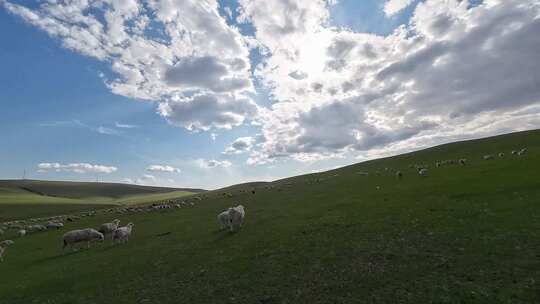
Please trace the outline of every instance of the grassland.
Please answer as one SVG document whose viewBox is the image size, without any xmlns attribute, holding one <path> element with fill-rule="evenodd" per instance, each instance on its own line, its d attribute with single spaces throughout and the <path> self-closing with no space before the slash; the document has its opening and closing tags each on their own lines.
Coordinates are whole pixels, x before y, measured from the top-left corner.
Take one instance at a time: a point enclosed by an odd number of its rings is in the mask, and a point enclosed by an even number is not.
<svg viewBox="0 0 540 304">
<path fill-rule="evenodd" d="M 351 303 L 540 303 L 540 131 L 530 131 L 480 140 L 450 144 L 400 156 L 367 162 L 318 174 L 312 174 L 268 183 L 229 188 L 232 198 L 222 195 L 223 190 L 204 193 L 205 199 L 193 207 L 160 212 L 120 215 L 122 222 L 135 222 L 134 235 L 127 245 L 113 246 L 108 242 L 77 252 L 62 252 L 60 242 L 62 230 L 36 234 L 21 238 L 6 252 L 5 262 L 0 264 L 0 303 Z M 237 203 L 246 205 L 246 223 L 239 233 L 218 232 L 215 215 L 223 209 Z M 99 215 L 70 224 L 68 228 L 93 227 L 110 220 L 112 215 Z M 435 160 L 468 158 L 467 166 L 434 167 Z M 430 165 L 429 176 L 423 179 L 408 165 L 425 162 Z M 489 161 L 482 160 L 483 154 L 505 152 L 506 156 Z M 527 156 L 510 156 L 510 150 L 528 146 Z M 385 168 L 401 170 L 405 176 L 400 180 Z M 369 176 L 360 175 L 359 171 L 370 172 Z"/>
<path fill-rule="evenodd" d="M 205 191 L 200 189 L 182 189 L 110 183 L 61 182 L 55 181 L 21 180 L 0 180 L 0 221 L 55 215 L 120 205 L 138 204 L 180 197 Z"/>
</svg>

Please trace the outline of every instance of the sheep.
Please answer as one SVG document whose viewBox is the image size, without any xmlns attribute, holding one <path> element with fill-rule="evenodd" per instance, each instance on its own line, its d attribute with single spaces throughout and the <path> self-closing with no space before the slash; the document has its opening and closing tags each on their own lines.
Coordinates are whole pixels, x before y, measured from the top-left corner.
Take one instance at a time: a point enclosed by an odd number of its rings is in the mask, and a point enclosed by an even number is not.
<svg viewBox="0 0 540 304">
<path fill-rule="evenodd" d="M 221 230 L 225 229 L 228 225 L 229 227 L 230 219 L 230 210 L 233 208 L 228 208 L 227 210 L 222 212 L 219 215 L 218 213 L 217 219 Z"/>
<path fill-rule="evenodd" d="M 129 241 L 129 237 L 131 234 L 134 224 L 130 222 L 126 226 L 122 227 L 119 228 L 114 231 L 112 235 L 113 242 L 124 243 L 125 243 Z"/>
<path fill-rule="evenodd" d="M 520 155 L 524 155 L 527 151 L 527 148 L 525 148 L 521 149 L 521 150 L 517 152 L 517 155 L 522 156 Z"/>
<path fill-rule="evenodd" d="M 3 262 L 3 254 L 7 248 L 8 247 L 15 243 L 11 240 L 6 240 L 1 242 L 0 243 L 0 262 Z"/>
<path fill-rule="evenodd" d="M 233 232 L 238 228 L 242 227 L 243 221 L 245 217 L 245 210 L 243 206 L 239 205 L 237 206 L 229 209 L 229 217 L 230 215 L 229 223 L 230 231 Z"/>
<path fill-rule="evenodd" d="M 31 225 L 26 228 L 27 231 L 29 232 L 46 231 L 47 229 L 47 227 L 43 225 L 41 225 L 37 224 L 39 225 Z"/>
<path fill-rule="evenodd" d="M 513 155 L 517 155 L 518 153 L 518 151 L 516 150 L 512 150 L 511 153 Z"/>
<path fill-rule="evenodd" d="M 463 159 L 459 159 L 459 164 L 464 166 L 465 164 L 466 166 L 467 159 L 461 158 Z"/>
<path fill-rule="evenodd" d="M 484 155 L 483 158 L 485 160 L 492 160 L 493 159 L 493 155 L 487 154 L 489 155 Z"/>
<path fill-rule="evenodd" d="M 498 156 L 501 158 L 505 156 L 506 155 L 502 152 L 501 152 L 497 154 L 499 155 Z"/>
<path fill-rule="evenodd" d="M 18 237 L 22 237 L 26 235 L 26 230 L 24 229 L 20 229 L 19 231 L 18 229 L 17 235 Z"/>
<path fill-rule="evenodd" d="M 426 177 L 428 174 L 428 170 L 425 168 L 420 168 L 418 172 L 420 176 Z"/>
<path fill-rule="evenodd" d="M 51 221 L 47 223 L 46 226 L 47 229 L 57 229 L 57 230 L 63 227 L 64 226 L 63 223 L 59 222 L 55 222 Z"/>
<path fill-rule="evenodd" d="M 119 219 L 115 219 L 111 222 L 102 224 L 98 230 L 100 232 L 104 235 L 111 234 L 118 228 L 120 221 Z"/>
<path fill-rule="evenodd" d="M 96 241 L 104 241 L 104 234 L 92 228 L 87 228 L 83 229 L 73 230 L 68 232 L 63 235 L 63 250 L 67 246 L 73 248 L 74 244 L 82 242 L 87 242 L 87 248 L 90 248 L 90 243 Z"/>
<path fill-rule="evenodd" d="M 403 175 L 401 171 L 398 171 L 395 173 L 397 178 L 400 179 L 404 176 Z"/>
</svg>

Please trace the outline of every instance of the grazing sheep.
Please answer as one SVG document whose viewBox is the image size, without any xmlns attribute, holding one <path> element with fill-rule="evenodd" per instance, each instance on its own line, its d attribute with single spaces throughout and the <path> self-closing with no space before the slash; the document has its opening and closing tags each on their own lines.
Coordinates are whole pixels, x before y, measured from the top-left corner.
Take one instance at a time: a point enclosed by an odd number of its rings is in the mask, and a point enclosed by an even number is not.
<svg viewBox="0 0 540 304">
<path fill-rule="evenodd" d="M 43 225 L 39 225 L 40 224 L 36 225 L 31 225 L 26 228 L 27 232 L 30 232 L 45 231 L 47 230 L 47 227 Z"/>
<path fill-rule="evenodd" d="M 225 229 L 228 225 L 229 227 L 230 219 L 230 210 L 233 208 L 230 208 L 218 214 L 217 219 L 221 230 Z"/>
<path fill-rule="evenodd" d="M 90 248 L 90 243 L 94 241 L 104 241 L 104 235 L 100 232 L 92 228 L 87 228 L 83 229 L 73 230 L 68 232 L 63 235 L 63 249 L 67 246 L 73 247 L 74 244 L 82 242 L 87 242 L 87 248 Z"/>
<path fill-rule="evenodd" d="M 121 220 L 115 219 L 111 222 L 102 224 L 98 230 L 100 232 L 104 235 L 111 234 L 118 228 L 120 221 Z"/>
<path fill-rule="evenodd" d="M 484 155 L 483 158 L 485 160 L 492 160 L 493 159 L 493 155 Z"/>
<path fill-rule="evenodd" d="M 63 227 L 64 226 L 63 223 L 57 222 L 51 222 L 53 221 L 46 223 L 46 228 L 49 229 L 59 229 Z"/>
<path fill-rule="evenodd" d="M 527 148 L 525 148 L 521 149 L 521 150 L 517 152 L 517 155 L 522 156 L 520 155 L 524 155 L 527 151 Z"/>
<path fill-rule="evenodd" d="M 396 173 L 396 177 L 400 179 L 404 176 L 403 175 L 401 171 L 397 171 Z"/>
<path fill-rule="evenodd" d="M 506 155 L 502 152 L 501 152 L 497 154 L 499 155 L 498 156 L 502 158 L 503 157 Z"/>
<path fill-rule="evenodd" d="M 428 174 L 428 170 L 425 168 L 421 168 L 418 172 L 420 176 L 426 177 Z"/>
<path fill-rule="evenodd" d="M 512 150 L 511 153 L 513 155 L 517 155 L 518 153 L 518 151 L 516 150 Z"/>
<path fill-rule="evenodd" d="M 461 159 L 459 159 L 459 164 L 462 165 L 466 165 L 467 160 L 463 158 Z"/>
<path fill-rule="evenodd" d="M 243 206 L 239 205 L 237 206 L 229 209 L 229 217 L 230 215 L 229 223 L 230 231 L 233 232 L 237 229 L 241 227 L 242 227 L 243 222 L 245 217 L 245 210 Z"/>
<path fill-rule="evenodd" d="M 20 229 L 19 231 L 18 229 L 17 235 L 18 237 L 22 237 L 26 235 L 26 230 L 24 229 Z"/>
<path fill-rule="evenodd" d="M 132 231 L 132 226 L 133 228 L 134 224 L 130 222 L 126 226 L 122 227 L 119 228 L 114 231 L 112 235 L 113 242 L 124 243 L 128 242 Z"/>
<path fill-rule="evenodd" d="M 7 248 L 8 247 L 15 243 L 11 240 L 6 240 L 1 242 L 0 243 L 0 262 L 3 262 L 3 254 Z"/>
</svg>

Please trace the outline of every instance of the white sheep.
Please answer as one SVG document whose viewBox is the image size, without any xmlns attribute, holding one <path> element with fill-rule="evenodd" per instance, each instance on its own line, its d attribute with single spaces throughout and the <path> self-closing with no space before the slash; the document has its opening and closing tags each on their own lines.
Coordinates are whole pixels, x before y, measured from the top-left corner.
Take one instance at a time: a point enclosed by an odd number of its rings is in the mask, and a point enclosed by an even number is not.
<svg viewBox="0 0 540 304">
<path fill-rule="evenodd" d="M 428 170 L 425 168 L 420 168 L 418 172 L 420 176 L 426 177 L 428 174 Z"/>
<path fill-rule="evenodd" d="M 243 206 L 239 205 L 237 206 L 229 209 L 229 217 L 230 215 L 229 223 L 230 231 L 232 232 L 243 226 L 242 225 L 245 217 L 245 210 Z"/>
<path fill-rule="evenodd" d="M 527 148 L 525 148 L 521 149 L 521 150 L 517 152 L 517 155 L 522 156 L 520 155 L 524 155 L 527 151 Z"/>
<path fill-rule="evenodd" d="M 60 222 L 55 222 L 51 221 L 47 223 L 46 226 L 47 229 L 59 229 L 63 227 L 64 225 L 64 224 Z"/>
<path fill-rule="evenodd" d="M 131 235 L 132 229 L 134 225 L 133 223 L 128 223 L 126 226 L 118 228 L 113 232 L 112 237 L 113 242 L 124 243 L 129 241 L 129 236 Z"/>
<path fill-rule="evenodd" d="M 506 155 L 502 152 L 501 152 L 497 154 L 499 155 L 498 156 L 502 158 L 503 157 Z"/>
<path fill-rule="evenodd" d="M 403 175 L 401 171 L 397 171 L 396 173 L 396 177 L 400 179 L 404 176 Z"/>
<path fill-rule="evenodd" d="M 120 220 L 116 219 L 115 219 L 111 222 L 102 224 L 98 230 L 100 232 L 104 235 L 111 234 L 117 229 L 120 223 Z"/>
<path fill-rule="evenodd" d="M 73 230 L 68 232 L 63 235 L 63 249 L 67 246 L 73 247 L 74 244 L 82 242 L 87 242 L 87 248 L 90 248 L 90 243 L 96 241 L 104 241 L 104 235 L 100 232 L 92 228 L 87 228 L 83 229 Z"/>
<path fill-rule="evenodd" d="M 492 160 L 493 159 L 493 155 L 484 155 L 483 158 L 485 160 Z"/>
<path fill-rule="evenodd" d="M 18 229 L 17 235 L 18 237 L 22 237 L 26 235 L 26 230 L 24 229 L 20 229 L 19 231 Z"/>
<path fill-rule="evenodd" d="M 31 225 L 26 228 L 27 231 L 29 232 L 46 231 L 47 229 L 47 227 L 43 225 L 38 224 L 36 225 Z"/>
<path fill-rule="evenodd" d="M 513 155 L 517 155 L 518 153 L 518 151 L 516 150 L 512 150 L 511 153 Z"/>
<path fill-rule="evenodd" d="M 6 248 L 15 243 L 11 240 L 6 240 L 1 242 L 0 243 L 0 262 L 3 262 L 3 253 L 5 252 Z"/>
<path fill-rule="evenodd" d="M 462 165 L 466 165 L 467 159 L 461 158 L 463 159 L 459 159 L 459 164 Z"/>
<path fill-rule="evenodd" d="M 233 208 L 230 208 L 218 214 L 217 219 L 220 226 L 220 229 L 224 229 L 229 226 L 230 222 L 230 210 Z"/>
</svg>

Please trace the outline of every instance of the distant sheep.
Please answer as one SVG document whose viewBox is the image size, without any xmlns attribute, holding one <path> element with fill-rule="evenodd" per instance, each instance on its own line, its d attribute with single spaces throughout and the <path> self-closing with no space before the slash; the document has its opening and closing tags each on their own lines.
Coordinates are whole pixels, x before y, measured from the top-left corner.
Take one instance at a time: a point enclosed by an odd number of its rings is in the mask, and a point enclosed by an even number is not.
<svg viewBox="0 0 540 304">
<path fill-rule="evenodd" d="M 499 155 L 498 156 L 501 158 L 505 156 L 506 155 L 502 152 L 501 152 L 497 154 Z"/>
<path fill-rule="evenodd" d="M 129 241 L 129 236 L 131 235 L 134 224 L 129 222 L 126 226 L 122 227 L 119 228 L 114 231 L 112 235 L 113 242 L 118 243 L 125 243 Z"/>
<path fill-rule="evenodd" d="M 11 240 L 7 240 L 0 242 L 0 262 L 3 262 L 3 255 L 5 251 L 10 245 L 14 244 L 15 243 Z"/>
<path fill-rule="evenodd" d="M 494 158 L 493 155 L 484 155 L 483 158 L 485 160 L 492 160 Z"/>
<path fill-rule="evenodd" d="M 425 168 L 421 168 L 418 172 L 420 176 L 426 177 L 428 174 L 428 170 Z"/>
<path fill-rule="evenodd" d="M 518 151 L 516 150 L 512 150 L 511 153 L 513 155 L 517 155 L 518 153 Z"/>
<path fill-rule="evenodd" d="M 464 166 L 465 164 L 466 166 L 467 160 L 468 159 L 461 158 L 463 159 L 459 159 L 459 164 Z"/>
<path fill-rule="evenodd" d="M 46 223 L 46 228 L 49 229 L 59 229 L 63 227 L 64 226 L 63 223 L 57 222 L 51 222 L 53 221 Z"/>
<path fill-rule="evenodd" d="M 400 171 L 398 171 L 395 173 L 397 178 L 400 179 L 403 177 L 403 173 Z"/>
<path fill-rule="evenodd" d="M 90 243 L 96 241 L 104 241 L 104 235 L 100 232 L 92 228 L 88 228 L 84 229 L 73 230 L 68 232 L 63 235 L 63 249 L 67 246 L 72 247 L 77 243 L 86 242 L 87 244 L 87 248 L 90 248 Z"/>
<path fill-rule="evenodd" d="M 245 217 L 245 210 L 243 206 L 239 205 L 237 206 L 229 209 L 229 217 L 230 215 L 229 223 L 230 231 L 232 232 L 238 229 L 243 226 L 242 225 Z"/>
<path fill-rule="evenodd" d="M 119 219 L 115 219 L 111 222 L 102 224 L 98 230 L 100 232 L 104 235 L 111 234 L 117 229 L 120 223 L 120 221 Z"/>
<path fill-rule="evenodd" d="M 19 231 L 18 229 L 17 235 L 18 237 L 22 237 L 26 235 L 26 233 L 27 233 L 25 229 L 20 229 Z"/>
<path fill-rule="evenodd" d="M 527 151 L 527 148 L 525 148 L 521 149 L 521 150 L 517 152 L 517 155 L 522 156 L 520 155 L 524 155 Z"/>
<path fill-rule="evenodd" d="M 29 232 L 47 231 L 47 227 L 43 225 L 31 225 L 26 228 L 26 230 Z"/>
</svg>

